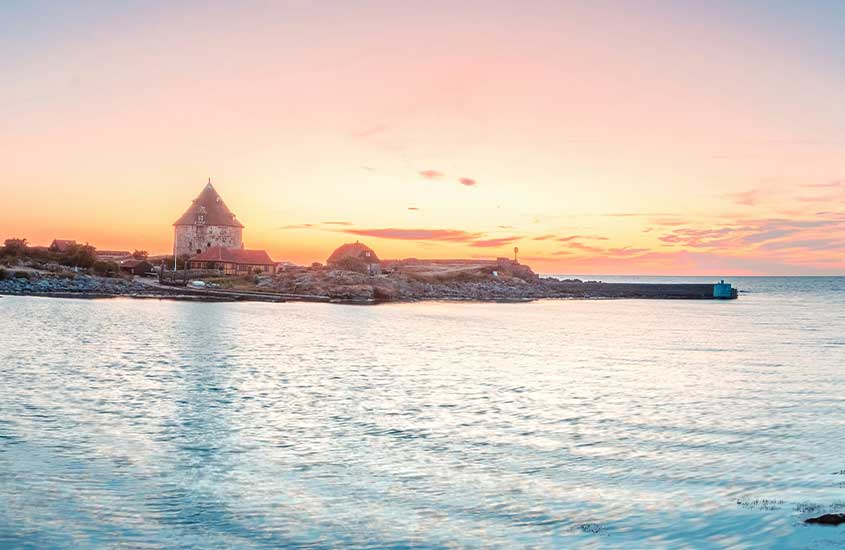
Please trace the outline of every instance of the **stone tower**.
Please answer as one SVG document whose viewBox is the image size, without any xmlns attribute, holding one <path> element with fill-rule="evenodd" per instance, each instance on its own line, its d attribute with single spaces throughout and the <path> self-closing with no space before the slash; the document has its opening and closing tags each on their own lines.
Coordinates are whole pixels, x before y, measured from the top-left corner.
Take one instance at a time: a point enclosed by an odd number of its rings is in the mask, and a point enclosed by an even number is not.
<svg viewBox="0 0 845 550">
<path fill-rule="evenodd" d="M 230 211 L 212 185 L 210 179 L 208 183 L 186 211 L 173 225 L 175 229 L 174 239 L 174 252 L 177 257 L 196 255 L 211 247 L 218 246 L 229 248 L 243 248 L 242 233 L 244 226 L 237 220 L 235 215 Z"/>
</svg>

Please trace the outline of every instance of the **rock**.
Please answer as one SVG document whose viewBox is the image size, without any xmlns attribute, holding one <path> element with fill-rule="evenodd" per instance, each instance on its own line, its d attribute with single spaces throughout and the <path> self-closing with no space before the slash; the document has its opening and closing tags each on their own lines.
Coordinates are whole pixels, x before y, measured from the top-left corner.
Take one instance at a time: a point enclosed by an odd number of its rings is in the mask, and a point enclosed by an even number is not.
<svg viewBox="0 0 845 550">
<path fill-rule="evenodd" d="M 399 299 L 400 293 L 398 289 L 391 285 L 380 284 L 378 285 L 373 285 L 373 298 L 380 301 L 393 301 Z"/>
<path fill-rule="evenodd" d="M 845 514 L 824 514 L 824 515 L 813 518 L 806 519 L 804 522 L 808 524 L 816 524 L 837 526 L 845 522 Z"/>
</svg>

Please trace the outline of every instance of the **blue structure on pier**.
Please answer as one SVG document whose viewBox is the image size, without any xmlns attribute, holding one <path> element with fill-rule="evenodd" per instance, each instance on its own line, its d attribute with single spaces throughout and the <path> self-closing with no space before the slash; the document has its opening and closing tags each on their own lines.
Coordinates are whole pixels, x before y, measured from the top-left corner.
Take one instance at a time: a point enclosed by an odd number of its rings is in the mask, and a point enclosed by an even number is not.
<svg viewBox="0 0 845 550">
<path fill-rule="evenodd" d="M 719 299 L 730 299 L 734 297 L 732 287 L 730 283 L 726 283 L 722 280 L 713 286 L 713 297 Z"/>
</svg>

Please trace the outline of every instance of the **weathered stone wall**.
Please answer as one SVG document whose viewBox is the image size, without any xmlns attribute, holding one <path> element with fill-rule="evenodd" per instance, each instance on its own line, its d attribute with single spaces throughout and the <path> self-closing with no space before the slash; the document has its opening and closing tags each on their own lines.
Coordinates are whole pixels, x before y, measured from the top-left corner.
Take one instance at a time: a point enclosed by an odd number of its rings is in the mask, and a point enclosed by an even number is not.
<svg viewBox="0 0 845 550">
<path fill-rule="evenodd" d="M 175 227 L 175 248 L 177 256 L 187 255 L 192 256 L 213 246 L 220 246 L 228 248 L 243 248 L 242 233 L 242 228 L 236 227 L 196 224 L 192 225 L 180 225 Z"/>
</svg>

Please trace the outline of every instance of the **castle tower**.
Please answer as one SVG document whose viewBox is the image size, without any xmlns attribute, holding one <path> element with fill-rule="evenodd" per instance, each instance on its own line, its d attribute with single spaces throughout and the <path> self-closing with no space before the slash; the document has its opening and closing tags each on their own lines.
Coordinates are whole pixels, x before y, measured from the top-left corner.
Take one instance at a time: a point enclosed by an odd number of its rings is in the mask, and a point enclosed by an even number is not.
<svg viewBox="0 0 845 550">
<path fill-rule="evenodd" d="M 193 256 L 215 246 L 219 246 L 227 248 L 243 248 L 242 234 L 243 226 L 228 208 L 212 185 L 209 177 L 208 183 L 186 211 L 174 224 L 174 252 L 176 257 Z"/>
</svg>

